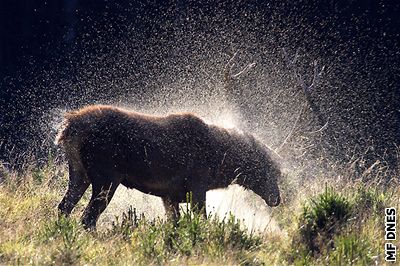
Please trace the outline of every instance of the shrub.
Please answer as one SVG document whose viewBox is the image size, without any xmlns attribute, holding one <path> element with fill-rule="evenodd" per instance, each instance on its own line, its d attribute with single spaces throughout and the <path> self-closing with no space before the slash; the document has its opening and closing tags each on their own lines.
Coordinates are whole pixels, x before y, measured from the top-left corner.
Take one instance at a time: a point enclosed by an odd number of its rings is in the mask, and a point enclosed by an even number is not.
<svg viewBox="0 0 400 266">
<path fill-rule="evenodd" d="M 333 237 L 339 230 L 341 226 L 350 216 L 352 207 L 347 198 L 337 193 L 331 188 L 326 187 L 324 192 L 315 198 L 310 200 L 303 208 L 303 211 L 300 217 L 300 241 L 303 242 L 307 250 L 311 251 L 311 253 L 318 252 L 325 246 L 328 244 L 332 244 L 331 241 Z"/>
<path fill-rule="evenodd" d="M 81 257 L 82 247 L 85 243 L 84 237 L 81 237 L 84 233 L 80 227 L 79 223 L 75 220 L 70 218 L 60 217 L 59 219 L 46 223 L 43 228 L 39 233 L 39 238 L 42 242 L 47 243 L 54 241 L 61 241 L 62 245 L 58 248 L 54 254 L 52 254 L 52 260 L 56 262 L 56 264 L 64 264 L 68 265 L 77 263 Z"/>
<path fill-rule="evenodd" d="M 127 212 L 123 212 L 121 219 L 117 216 L 112 224 L 112 228 L 109 234 L 114 235 L 114 234 L 121 235 L 122 235 L 125 240 L 128 240 L 131 236 L 135 228 L 137 228 L 141 222 L 142 221 L 144 220 L 144 215 L 140 216 L 137 215 L 136 209 L 131 206 L 130 207 Z"/>
</svg>

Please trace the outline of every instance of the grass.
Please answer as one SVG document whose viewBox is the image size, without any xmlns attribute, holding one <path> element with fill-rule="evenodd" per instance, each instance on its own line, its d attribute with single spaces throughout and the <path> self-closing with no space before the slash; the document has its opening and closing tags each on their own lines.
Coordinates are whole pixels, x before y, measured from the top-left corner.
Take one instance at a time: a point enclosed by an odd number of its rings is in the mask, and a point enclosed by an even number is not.
<svg viewBox="0 0 400 266">
<path fill-rule="evenodd" d="M 335 265 L 358 265 L 385 264 L 383 257 L 384 240 L 383 233 L 385 207 L 399 207 L 400 190 L 398 185 L 384 186 L 363 182 L 353 176 L 346 178 L 339 178 L 327 185 L 327 180 L 322 177 L 301 185 L 295 182 L 297 176 L 289 175 L 281 187 L 285 201 L 282 205 L 274 209 L 273 218 L 280 227 L 280 232 L 260 233 L 249 233 L 233 215 L 229 215 L 222 220 L 215 217 L 205 218 L 197 212 L 186 208 L 178 222 L 167 222 L 161 219 L 150 220 L 136 212 L 134 208 L 129 209 L 109 226 L 99 226 L 97 232 L 86 232 L 79 222 L 79 217 L 88 199 L 84 197 L 70 218 L 57 218 L 56 208 L 66 188 L 67 176 L 65 166 L 51 163 L 41 168 L 31 167 L 19 173 L 3 170 L 0 188 L 0 264 L 75 264 L 102 265 L 106 264 L 163 265 Z"/>
<path fill-rule="evenodd" d="M 331 241 L 336 232 L 340 230 L 350 217 L 352 205 L 347 198 L 335 192 L 333 189 L 326 186 L 325 191 L 319 195 L 315 199 L 311 199 L 304 205 L 302 213 L 299 218 L 302 225 L 299 229 L 300 242 L 305 246 L 306 250 L 312 253 L 319 252 L 323 249 L 332 244 Z"/>
</svg>

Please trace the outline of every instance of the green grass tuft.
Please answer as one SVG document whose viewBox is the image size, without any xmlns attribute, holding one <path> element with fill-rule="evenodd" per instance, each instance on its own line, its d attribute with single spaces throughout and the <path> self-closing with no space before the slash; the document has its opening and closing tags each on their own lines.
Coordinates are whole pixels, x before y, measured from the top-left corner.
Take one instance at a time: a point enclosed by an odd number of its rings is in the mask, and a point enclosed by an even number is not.
<svg viewBox="0 0 400 266">
<path fill-rule="evenodd" d="M 372 257 L 375 255 L 368 239 L 361 237 L 355 233 L 349 233 L 351 234 L 337 236 L 334 240 L 334 249 L 330 252 L 329 257 L 329 265 L 371 265 L 372 261 L 373 261 Z"/>
<path fill-rule="evenodd" d="M 300 240 L 311 253 L 319 252 L 326 246 L 331 245 L 331 241 L 333 237 L 340 229 L 343 224 L 350 217 L 352 206 L 348 199 L 334 191 L 333 189 L 326 186 L 325 191 L 314 199 L 309 200 L 307 204 L 304 206 L 303 211 L 300 217 L 300 222 L 301 226 L 299 230 Z"/>
<path fill-rule="evenodd" d="M 131 208 L 128 212 L 123 214 L 122 219 L 113 223 L 113 228 L 107 233 L 111 235 L 120 234 L 124 240 L 130 242 L 135 254 L 139 262 L 144 264 L 155 262 L 158 264 L 163 264 L 176 257 L 182 258 L 206 256 L 210 261 L 222 261 L 227 260 L 226 254 L 228 250 L 231 257 L 244 263 L 250 259 L 255 259 L 250 253 L 259 249 L 261 245 L 261 238 L 254 235 L 249 235 L 245 230 L 241 228 L 240 223 L 232 215 L 220 222 L 216 217 L 211 217 L 207 219 L 198 211 L 184 211 L 177 222 L 170 221 L 166 222 L 160 219 L 150 221 L 146 220 L 144 216 L 137 216 L 136 211 Z"/>
</svg>

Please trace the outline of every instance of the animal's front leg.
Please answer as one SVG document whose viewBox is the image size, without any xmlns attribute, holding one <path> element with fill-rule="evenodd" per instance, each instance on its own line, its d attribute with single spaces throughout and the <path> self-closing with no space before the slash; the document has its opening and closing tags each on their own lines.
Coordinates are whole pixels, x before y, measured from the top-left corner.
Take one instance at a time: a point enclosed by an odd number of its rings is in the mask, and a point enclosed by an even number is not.
<svg viewBox="0 0 400 266">
<path fill-rule="evenodd" d="M 164 206 L 168 219 L 174 221 L 178 221 L 179 217 L 179 202 L 173 200 L 167 197 L 164 197 L 162 198 Z"/>
<path fill-rule="evenodd" d="M 196 210 L 202 215 L 206 218 L 207 218 L 206 207 L 206 192 L 201 190 L 195 191 L 197 190 L 193 191 L 192 202 L 193 206 L 191 206 L 192 208 L 192 210 Z"/>
<path fill-rule="evenodd" d="M 191 178 L 187 185 L 187 189 L 191 192 L 192 192 L 192 210 L 196 210 L 206 218 L 207 218 L 206 207 L 206 195 L 207 187 L 206 182 L 208 174 L 208 173 L 202 171 L 195 175 L 194 176 L 193 174 L 194 178 Z"/>
</svg>

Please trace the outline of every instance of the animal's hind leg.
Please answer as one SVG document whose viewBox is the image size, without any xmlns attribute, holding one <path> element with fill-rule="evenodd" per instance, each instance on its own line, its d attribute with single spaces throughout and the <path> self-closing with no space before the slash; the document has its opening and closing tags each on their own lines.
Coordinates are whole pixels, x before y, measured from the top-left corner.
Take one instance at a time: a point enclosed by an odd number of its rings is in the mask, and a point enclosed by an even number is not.
<svg viewBox="0 0 400 266">
<path fill-rule="evenodd" d="M 163 202 L 163 203 L 168 219 L 173 221 L 177 221 L 179 217 L 179 202 L 171 200 L 170 198 L 164 197 L 162 198 Z"/>
<path fill-rule="evenodd" d="M 69 164 L 69 179 L 68 188 L 66 193 L 64 197 L 58 206 L 59 216 L 62 215 L 69 216 L 73 209 L 81 198 L 87 189 L 89 185 L 89 183 L 84 172 L 83 171 L 79 171 L 71 164 Z"/>
<path fill-rule="evenodd" d="M 95 229 L 97 221 L 100 215 L 105 209 L 112 198 L 120 182 L 107 182 L 97 183 L 96 180 L 101 180 L 101 177 L 97 177 L 95 176 L 92 183 L 92 196 L 90 201 L 83 214 L 82 218 L 82 222 L 86 230 L 87 229 Z"/>
</svg>

